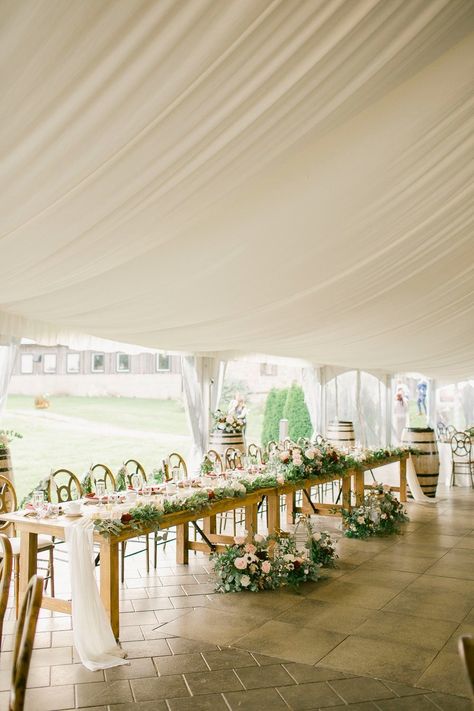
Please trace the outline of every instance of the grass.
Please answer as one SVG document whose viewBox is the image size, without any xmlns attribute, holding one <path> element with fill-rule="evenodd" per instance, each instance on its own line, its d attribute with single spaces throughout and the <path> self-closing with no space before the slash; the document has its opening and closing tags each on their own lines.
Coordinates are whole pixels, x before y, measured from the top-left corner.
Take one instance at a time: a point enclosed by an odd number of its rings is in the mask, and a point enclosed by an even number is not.
<svg viewBox="0 0 474 711">
<path fill-rule="evenodd" d="M 187 456 L 192 443 L 183 403 L 175 400 L 151 400 L 135 398 L 117 398 L 58 396 L 50 398 L 51 407 L 46 410 L 37 410 L 34 406 L 32 397 L 12 395 L 8 399 L 6 412 L 1 424 L 1 429 L 12 429 L 23 434 L 23 439 L 15 439 L 11 445 L 11 453 L 16 485 L 20 499 L 53 470 L 66 467 L 82 478 L 91 464 L 102 463 L 107 464 L 115 474 L 125 460 L 133 458 L 141 462 L 147 472 L 160 465 L 163 458 L 173 451 L 177 451 Z M 263 416 L 263 406 L 250 406 L 247 441 L 259 441 Z"/>
</svg>

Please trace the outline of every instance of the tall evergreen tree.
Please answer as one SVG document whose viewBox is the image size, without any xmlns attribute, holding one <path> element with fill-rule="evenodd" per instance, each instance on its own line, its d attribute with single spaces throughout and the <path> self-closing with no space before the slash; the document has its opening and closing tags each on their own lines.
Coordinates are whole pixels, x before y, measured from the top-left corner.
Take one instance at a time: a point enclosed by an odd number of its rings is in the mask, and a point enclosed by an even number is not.
<svg viewBox="0 0 474 711">
<path fill-rule="evenodd" d="M 294 382 L 288 392 L 283 412 L 283 417 L 287 418 L 289 422 L 289 435 L 290 439 L 296 442 L 301 437 L 311 437 L 312 431 L 312 427 L 309 412 L 304 399 L 304 394 L 302 388 Z"/>
<path fill-rule="evenodd" d="M 283 412 L 287 396 L 287 389 L 280 389 L 272 388 L 267 397 L 264 414 L 262 430 L 262 446 L 266 447 L 269 441 L 278 441 L 279 437 L 279 421 L 283 416 Z"/>
</svg>

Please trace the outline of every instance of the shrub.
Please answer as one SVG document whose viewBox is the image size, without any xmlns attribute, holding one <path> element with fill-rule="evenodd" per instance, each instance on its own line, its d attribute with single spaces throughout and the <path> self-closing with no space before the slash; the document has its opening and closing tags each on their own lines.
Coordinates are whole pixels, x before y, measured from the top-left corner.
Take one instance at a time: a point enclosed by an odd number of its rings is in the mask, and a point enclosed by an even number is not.
<svg viewBox="0 0 474 711">
<path fill-rule="evenodd" d="M 289 420 L 289 436 L 292 441 L 296 442 L 300 437 L 305 438 L 310 438 L 312 434 L 312 427 L 309 412 L 304 399 L 304 394 L 302 388 L 298 385 L 295 382 L 288 391 L 283 411 L 283 417 Z"/>
<path fill-rule="evenodd" d="M 269 393 L 266 400 L 263 423 L 262 430 L 262 446 L 266 447 L 269 441 L 275 440 L 278 441 L 279 437 L 279 421 L 283 416 L 283 412 L 288 393 L 287 389 L 279 389 L 273 388 Z"/>
</svg>

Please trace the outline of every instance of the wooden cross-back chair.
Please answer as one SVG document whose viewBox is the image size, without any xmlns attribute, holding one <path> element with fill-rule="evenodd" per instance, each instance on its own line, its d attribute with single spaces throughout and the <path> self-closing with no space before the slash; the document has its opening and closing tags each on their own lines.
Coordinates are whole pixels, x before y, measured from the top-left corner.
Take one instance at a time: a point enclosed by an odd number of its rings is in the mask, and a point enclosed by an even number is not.
<svg viewBox="0 0 474 711">
<path fill-rule="evenodd" d="M 90 476 L 94 483 L 95 488 L 98 482 L 104 482 L 105 487 L 106 491 L 112 492 L 115 491 L 116 484 L 115 478 L 111 470 L 107 465 L 100 463 L 90 467 Z"/>
<path fill-rule="evenodd" d="M 470 684 L 472 696 L 474 700 L 474 637 L 471 635 L 464 635 L 459 638 L 458 645 L 458 649 Z"/>
<path fill-rule="evenodd" d="M 262 464 L 262 449 L 256 443 L 252 443 L 248 445 L 247 454 L 250 459 L 254 459 L 256 464 Z"/>
<path fill-rule="evenodd" d="M 222 459 L 220 455 L 216 450 L 209 449 L 205 456 L 208 460 L 213 466 L 215 471 L 220 475 L 223 471 L 223 464 Z"/>
<path fill-rule="evenodd" d="M 188 474 L 187 467 L 186 463 L 183 457 L 177 452 L 172 452 L 168 457 L 168 473 L 171 478 L 178 480 L 182 479 L 186 479 Z"/>
<path fill-rule="evenodd" d="M 127 470 L 128 485 L 132 485 L 132 476 L 136 474 L 140 474 L 144 482 L 148 481 L 147 480 L 147 476 L 144 468 L 141 463 L 134 459 L 128 459 L 124 464 Z M 130 466 L 134 469 L 130 473 L 129 467 Z"/>
<path fill-rule="evenodd" d="M 278 445 L 277 442 L 272 440 L 267 443 L 267 447 L 266 447 L 268 455 L 270 456 L 271 455 L 278 449 Z"/>
<path fill-rule="evenodd" d="M 34 575 L 30 580 L 22 603 L 15 634 L 9 705 L 9 711 L 22 711 L 24 707 L 26 689 L 38 617 L 42 600 L 43 579 Z"/>
<path fill-rule="evenodd" d="M 12 547 L 9 539 L 5 534 L 0 534 L 0 554 L 1 558 L 0 563 L 0 651 L 1 647 L 3 628 L 3 624 L 7 608 L 10 585 L 12 575 L 13 561 Z"/>
<path fill-rule="evenodd" d="M 464 432 L 455 432 L 452 436 L 450 442 L 452 454 L 452 461 L 451 486 L 455 486 L 456 475 L 465 475 L 470 477 L 471 488 L 474 487 L 474 462 L 472 458 L 472 441 L 470 436 Z"/>
<path fill-rule="evenodd" d="M 71 471 L 67 469 L 59 469 L 51 473 L 48 485 L 48 500 L 52 503 L 64 503 L 82 498 L 82 486 L 77 476 Z"/>
<path fill-rule="evenodd" d="M 0 531 L 5 532 L 15 530 L 11 522 L 1 521 L 1 513 L 8 513 L 17 510 L 17 497 L 15 488 L 12 482 L 4 476 L 0 475 Z M 43 535 L 38 535 L 38 553 L 49 552 L 49 559 L 47 571 L 45 578 L 46 584 L 50 579 L 51 583 L 51 594 L 53 598 L 55 594 L 54 575 L 54 544 L 51 537 Z M 12 552 L 13 562 L 14 594 L 14 598 L 16 614 L 18 614 L 19 604 L 20 551 L 20 537 L 9 537 Z"/>
<path fill-rule="evenodd" d="M 294 445 L 294 444 L 290 438 L 285 438 L 282 443 L 283 447 L 283 449 L 287 451 L 291 449 Z"/>
<path fill-rule="evenodd" d="M 225 469 L 235 470 L 242 467 L 242 454 L 240 450 L 233 447 L 228 447 L 225 451 L 224 459 Z"/>
</svg>

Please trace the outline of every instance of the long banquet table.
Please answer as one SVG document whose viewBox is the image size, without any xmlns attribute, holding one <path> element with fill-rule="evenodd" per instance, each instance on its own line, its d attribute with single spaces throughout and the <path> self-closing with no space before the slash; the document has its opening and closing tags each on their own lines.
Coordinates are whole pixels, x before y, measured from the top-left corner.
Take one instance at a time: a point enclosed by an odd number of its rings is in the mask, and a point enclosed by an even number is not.
<svg viewBox="0 0 474 711">
<path fill-rule="evenodd" d="M 230 498 L 210 503 L 206 509 L 194 512 L 186 510 L 164 515 L 160 522 L 160 529 L 176 527 L 176 559 L 179 564 L 187 564 L 190 550 L 201 550 L 209 553 L 214 550 L 221 550 L 233 541 L 233 537 L 216 533 L 216 514 L 243 508 L 245 512 L 245 525 L 249 539 L 258 531 L 258 507 L 265 497 L 267 501 L 267 531 L 273 533 L 280 530 L 280 495 L 292 496 L 298 489 L 310 492 L 312 487 L 331 481 L 341 481 L 342 503 L 338 505 L 332 504 L 313 504 L 311 510 L 335 514 L 339 508 L 351 508 L 351 491 L 355 492 L 355 501 L 358 505 L 363 498 L 365 471 L 399 461 L 400 468 L 400 501 L 406 501 L 406 454 L 399 456 L 394 456 L 339 473 L 293 482 L 286 482 L 276 487 L 262 488 L 238 498 Z M 20 536 L 20 601 L 25 594 L 29 579 L 37 571 L 37 556 L 38 534 L 64 539 L 67 528 L 75 525 L 76 521 L 65 517 L 37 519 L 22 512 L 13 512 L 9 514 L 2 514 L 1 519 L 13 523 Z M 114 635 L 118 639 L 120 634 L 119 619 L 119 544 L 123 541 L 154 531 L 157 527 L 142 527 L 139 531 L 135 529 L 125 530 L 121 535 L 106 537 L 95 532 L 94 541 L 100 545 L 100 595 L 110 620 Z M 70 614 L 72 601 L 43 595 L 42 604 L 44 608 Z M 201 541 L 189 541 L 189 523 L 196 522 L 203 520 Z"/>
</svg>

